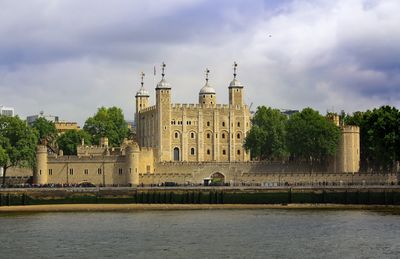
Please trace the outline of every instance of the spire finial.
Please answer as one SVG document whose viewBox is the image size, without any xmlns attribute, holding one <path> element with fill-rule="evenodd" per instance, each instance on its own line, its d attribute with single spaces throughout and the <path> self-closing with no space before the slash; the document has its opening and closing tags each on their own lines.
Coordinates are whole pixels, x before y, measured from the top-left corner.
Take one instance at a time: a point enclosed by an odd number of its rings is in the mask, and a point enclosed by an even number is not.
<svg viewBox="0 0 400 259">
<path fill-rule="evenodd" d="M 234 74 L 234 79 L 236 79 L 237 71 L 237 67 L 238 65 L 236 61 L 235 61 L 233 65 L 234 69 L 234 73 L 233 76 Z"/>
<path fill-rule="evenodd" d="M 141 72 L 140 76 L 141 74 L 141 87 L 143 88 L 144 83 L 144 79 L 145 73 L 143 72 Z"/>
<path fill-rule="evenodd" d="M 210 70 L 209 70 L 207 67 L 205 71 L 206 79 L 206 85 L 208 83 Z"/>
<path fill-rule="evenodd" d="M 162 79 L 164 79 L 165 73 L 165 69 L 166 65 L 163 61 L 161 66 L 162 70 Z"/>
</svg>

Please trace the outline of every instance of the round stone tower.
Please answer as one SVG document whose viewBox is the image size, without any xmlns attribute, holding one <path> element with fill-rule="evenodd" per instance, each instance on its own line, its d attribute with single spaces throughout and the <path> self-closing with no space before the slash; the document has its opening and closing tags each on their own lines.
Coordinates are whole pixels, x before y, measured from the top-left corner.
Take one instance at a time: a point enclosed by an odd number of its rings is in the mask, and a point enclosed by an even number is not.
<svg viewBox="0 0 400 259">
<path fill-rule="evenodd" d="M 33 179 L 33 183 L 36 184 L 46 184 L 47 182 L 48 161 L 47 147 L 43 145 L 38 145 L 36 149 L 36 154 L 37 164 L 36 169 L 34 172 Z"/>
<path fill-rule="evenodd" d="M 127 178 L 127 183 L 132 186 L 138 186 L 139 184 L 139 159 L 140 151 L 139 147 L 137 143 L 132 143 L 127 146 L 126 153 L 126 164 Z"/>
</svg>

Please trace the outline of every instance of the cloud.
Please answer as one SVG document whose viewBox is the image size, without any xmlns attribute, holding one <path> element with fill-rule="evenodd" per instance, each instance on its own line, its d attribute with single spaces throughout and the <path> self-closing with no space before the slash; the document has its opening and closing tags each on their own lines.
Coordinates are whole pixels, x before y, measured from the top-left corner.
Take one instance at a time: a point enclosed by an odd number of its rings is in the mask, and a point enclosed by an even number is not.
<svg viewBox="0 0 400 259">
<path fill-rule="evenodd" d="M 253 109 L 259 105 L 300 109 L 310 106 L 323 112 L 329 109 L 352 111 L 365 109 L 384 104 L 399 105 L 400 35 L 400 3 L 394 0 L 380 1 L 343 0 L 337 1 L 214 1 L 199 0 L 151 1 L 65 1 L 32 0 L 22 4 L 17 1 L 0 1 L 0 104 L 14 106 L 21 116 L 37 113 L 41 110 L 68 120 L 76 120 L 81 124 L 102 105 L 122 107 L 128 120 L 134 118 L 134 95 L 139 86 L 139 71 L 146 72 L 145 85 L 153 95 L 154 84 L 159 78 L 159 64 L 164 60 L 167 64 L 167 78 L 173 86 L 173 102 L 197 102 L 197 92 L 204 84 L 204 71 L 207 66 L 211 70 L 210 82 L 217 91 L 217 101 L 225 103 L 229 100 L 227 87 L 232 77 L 232 62 L 239 62 L 239 78 L 245 86 L 245 99 L 248 104 L 253 103 Z M 157 77 L 153 79 L 153 65 L 157 65 Z"/>
</svg>

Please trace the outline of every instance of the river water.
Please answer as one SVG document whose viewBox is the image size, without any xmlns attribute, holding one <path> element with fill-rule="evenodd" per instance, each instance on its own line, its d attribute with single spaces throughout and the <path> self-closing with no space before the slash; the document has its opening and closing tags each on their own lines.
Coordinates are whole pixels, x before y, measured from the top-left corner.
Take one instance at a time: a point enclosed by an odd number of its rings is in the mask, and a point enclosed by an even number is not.
<svg viewBox="0 0 400 259">
<path fill-rule="evenodd" d="M 0 258 L 53 258 L 57 257 L 72 258 L 400 258 L 400 215 L 368 211 L 308 210 L 264 210 L 199 210 L 177 211 L 156 211 L 71 213 L 0 214 Z"/>
</svg>

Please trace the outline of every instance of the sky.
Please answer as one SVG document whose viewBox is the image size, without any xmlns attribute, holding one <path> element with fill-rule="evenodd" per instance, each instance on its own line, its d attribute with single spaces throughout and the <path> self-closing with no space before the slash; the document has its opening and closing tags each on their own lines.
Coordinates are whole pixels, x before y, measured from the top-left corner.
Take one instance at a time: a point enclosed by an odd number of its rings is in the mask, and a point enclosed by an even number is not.
<svg viewBox="0 0 400 259">
<path fill-rule="evenodd" d="M 0 0 L 0 105 L 11 106 L 21 118 L 44 111 L 44 113 L 59 116 L 61 120 L 76 121 L 81 125 L 102 106 L 116 106 L 122 108 L 126 119 L 133 120 L 135 111 L 135 94 L 140 88 L 140 71 L 145 73 L 144 85 L 151 95 L 151 104 L 154 104 L 155 85 L 161 78 L 161 63 L 166 62 L 166 78 L 172 87 L 172 103 L 198 103 L 198 91 L 205 85 L 205 69 L 210 69 L 209 82 L 217 92 L 217 103 L 228 103 L 228 86 L 233 77 L 233 61 L 238 63 L 238 78 L 245 87 L 245 101 L 255 111 L 257 106 L 264 105 L 280 109 L 302 109 L 310 106 L 324 114 L 328 111 L 351 113 L 385 105 L 400 107 L 400 0 L 377 1 L 373 0 L 306 0 L 302 1 L 256 0 L 249 1 L 227 0 L 155 0 L 151 1 L 121 0 L 28 0 L 24 1 Z M 152 73 L 156 66 L 156 76 Z"/>
</svg>

